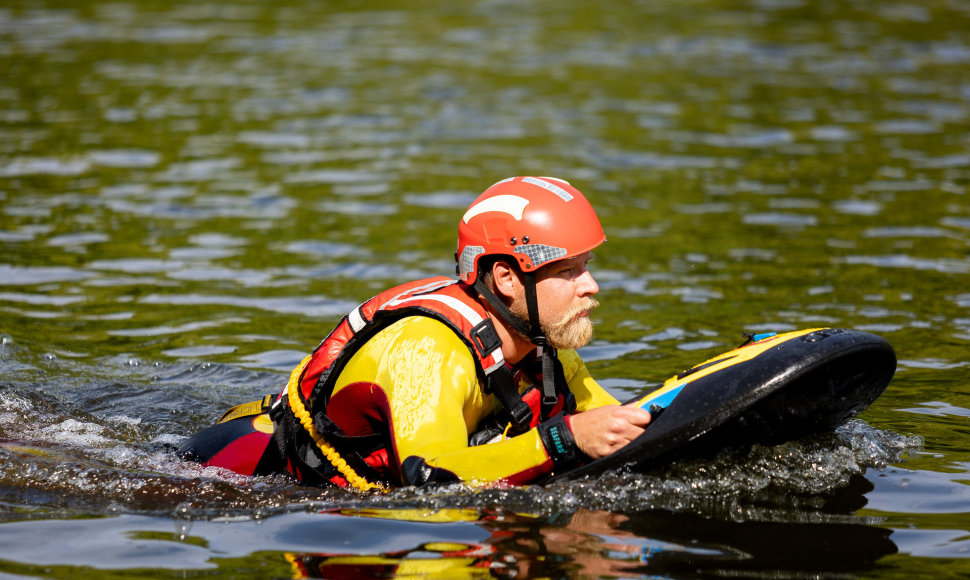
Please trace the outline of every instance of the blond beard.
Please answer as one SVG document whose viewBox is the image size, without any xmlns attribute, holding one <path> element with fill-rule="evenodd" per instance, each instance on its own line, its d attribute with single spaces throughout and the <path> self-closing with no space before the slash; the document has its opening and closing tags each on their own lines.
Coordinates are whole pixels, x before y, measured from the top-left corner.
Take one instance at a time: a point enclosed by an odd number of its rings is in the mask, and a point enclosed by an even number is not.
<svg viewBox="0 0 970 580">
<path fill-rule="evenodd" d="M 580 303 L 562 316 L 559 320 L 551 323 L 540 323 L 540 327 L 549 345 L 557 349 L 577 349 L 589 343 L 593 336 L 593 323 L 588 316 L 578 316 L 580 312 L 591 311 L 599 305 L 598 301 L 590 297 L 582 298 Z M 514 315 L 527 322 L 529 321 L 527 307 L 521 302 L 513 304 L 511 310 Z M 528 337 L 523 336 L 527 341 Z"/>
</svg>

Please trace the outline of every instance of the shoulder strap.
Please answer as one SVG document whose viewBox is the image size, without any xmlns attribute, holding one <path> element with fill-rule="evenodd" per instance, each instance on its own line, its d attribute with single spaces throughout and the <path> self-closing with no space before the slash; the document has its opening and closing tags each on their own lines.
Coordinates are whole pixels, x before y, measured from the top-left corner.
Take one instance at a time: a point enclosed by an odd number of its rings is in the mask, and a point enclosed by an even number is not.
<svg viewBox="0 0 970 580">
<path fill-rule="evenodd" d="M 512 371 L 503 359 L 501 364 L 497 364 L 486 370 L 486 378 L 484 389 L 485 394 L 494 393 L 509 414 L 512 422 L 517 430 L 528 430 L 532 420 L 532 411 L 519 392 L 517 383 Z M 470 333 L 473 343 L 480 353 L 501 352 L 501 340 L 490 318 L 485 318 L 482 322 L 475 326 Z"/>
</svg>

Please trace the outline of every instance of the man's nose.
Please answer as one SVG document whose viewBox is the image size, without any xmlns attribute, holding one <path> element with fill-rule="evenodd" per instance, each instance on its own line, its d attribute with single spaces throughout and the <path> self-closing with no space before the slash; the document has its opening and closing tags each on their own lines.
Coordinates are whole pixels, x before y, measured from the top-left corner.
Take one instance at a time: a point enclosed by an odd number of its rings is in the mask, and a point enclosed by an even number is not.
<svg viewBox="0 0 970 580">
<path fill-rule="evenodd" d="M 579 296 L 591 296 L 597 294 L 599 290 L 599 286 L 590 272 L 587 269 L 580 277 L 578 281 L 579 285 Z"/>
</svg>

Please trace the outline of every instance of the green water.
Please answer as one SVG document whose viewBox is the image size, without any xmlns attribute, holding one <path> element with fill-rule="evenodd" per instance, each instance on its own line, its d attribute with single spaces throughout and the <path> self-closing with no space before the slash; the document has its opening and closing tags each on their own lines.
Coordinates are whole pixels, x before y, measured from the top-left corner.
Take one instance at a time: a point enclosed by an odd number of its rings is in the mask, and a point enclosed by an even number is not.
<svg viewBox="0 0 970 580">
<path fill-rule="evenodd" d="M 0 573 L 31 576 L 200 575 L 215 570 L 245 576 L 329 575 L 320 554 L 385 558 L 370 573 L 422 558 L 454 564 L 468 576 L 490 561 L 494 575 L 594 576 L 957 577 L 968 574 L 970 494 L 970 201 L 970 7 L 959 1 L 546 2 L 134 2 L 6 2 L 0 9 L 0 520 Z M 282 481 L 244 481 L 183 466 L 171 458 L 171 446 L 214 420 L 225 407 L 279 389 L 287 373 L 351 307 L 387 286 L 422 276 L 453 273 L 456 223 L 470 199 L 497 180 L 517 174 L 555 175 L 572 181 L 597 207 L 609 239 L 592 263 L 601 288 L 595 340 L 583 353 L 593 373 L 608 389 L 625 396 L 741 342 L 741 332 L 835 326 L 879 333 L 896 347 L 900 367 L 887 392 L 836 443 L 802 446 L 580 487 L 499 491 L 402 491 L 382 500 L 301 488 Z M 442 527 L 405 519 L 409 509 L 431 513 L 468 508 L 475 517 Z M 450 540 L 479 550 L 471 557 L 435 547 Z M 66 537 L 92 539 L 73 552 L 55 547 Z M 338 545 L 331 538 L 357 528 L 372 530 Z M 377 506 L 391 518 L 366 518 L 357 512 Z M 268 523 L 282 538 L 267 540 L 259 530 Z M 282 554 L 304 554 L 303 572 Z M 296 541 L 301 530 L 319 542 Z M 86 555 L 106 545 L 102 559 Z"/>
</svg>

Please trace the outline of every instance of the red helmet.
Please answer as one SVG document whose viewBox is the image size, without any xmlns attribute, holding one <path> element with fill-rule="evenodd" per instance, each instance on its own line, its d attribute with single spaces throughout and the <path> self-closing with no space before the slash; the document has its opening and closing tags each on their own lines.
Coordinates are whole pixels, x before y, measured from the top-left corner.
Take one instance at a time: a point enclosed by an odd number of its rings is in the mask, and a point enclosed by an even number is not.
<svg viewBox="0 0 970 580">
<path fill-rule="evenodd" d="M 606 240 L 602 227 L 594 210 L 583 194 L 564 180 L 550 177 L 513 177 L 498 182 L 481 194 L 471 205 L 459 223 L 457 260 L 459 278 L 470 285 L 478 278 L 478 263 L 481 256 L 501 254 L 515 258 L 523 271 L 530 272 L 550 262 L 573 257 L 592 250 Z"/>
</svg>

